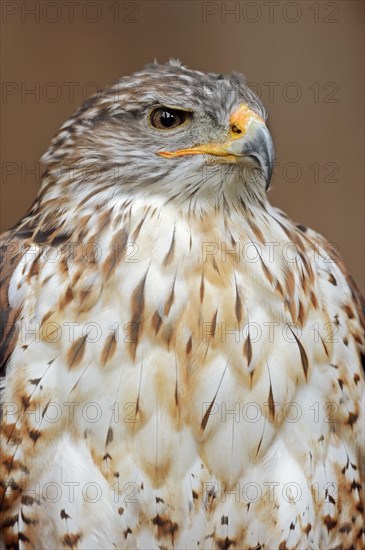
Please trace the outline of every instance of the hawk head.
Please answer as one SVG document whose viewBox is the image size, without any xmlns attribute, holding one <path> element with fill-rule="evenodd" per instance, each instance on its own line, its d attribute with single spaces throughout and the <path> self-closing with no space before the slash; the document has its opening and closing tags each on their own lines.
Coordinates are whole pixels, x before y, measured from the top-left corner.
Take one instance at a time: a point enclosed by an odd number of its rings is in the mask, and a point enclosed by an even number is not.
<svg viewBox="0 0 365 550">
<path fill-rule="evenodd" d="M 71 198 L 74 206 L 81 201 L 91 201 L 95 206 L 120 197 L 155 196 L 164 201 L 191 202 L 191 199 L 216 203 L 226 199 L 249 202 L 264 194 L 269 184 L 273 165 L 273 147 L 271 137 L 265 123 L 265 111 L 259 99 L 246 85 L 243 75 L 233 73 L 227 76 L 191 70 L 183 66 L 177 61 L 172 60 L 166 64 L 152 63 L 130 76 L 122 78 L 111 87 L 92 97 L 65 123 L 52 141 L 49 149 L 43 157 L 44 175 L 39 198 L 48 200 L 60 195 Z"/>
</svg>

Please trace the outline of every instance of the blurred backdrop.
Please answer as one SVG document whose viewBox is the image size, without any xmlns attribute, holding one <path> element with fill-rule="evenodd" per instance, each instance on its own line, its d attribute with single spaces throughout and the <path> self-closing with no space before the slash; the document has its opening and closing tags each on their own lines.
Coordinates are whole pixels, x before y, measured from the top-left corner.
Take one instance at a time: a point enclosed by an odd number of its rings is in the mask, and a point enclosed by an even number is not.
<svg viewBox="0 0 365 550">
<path fill-rule="evenodd" d="M 294 220 L 315 228 L 338 248 L 358 284 L 363 288 L 364 276 L 364 3 L 360 1 L 222 1 L 120 0 L 1 1 L 1 47 L 2 121 L 1 148 L 1 231 L 9 228 L 26 212 L 36 195 L 39 183 L 38 161 L 58 128 L 84 99 L 121 76 L 135 71 L 154 59 L 164 62 L 171 57 L 180 58 L 184 64 L 203 71 L 228 72 L 235 70 L 244 73 L 253 90 L 260 95 L 269 111 L 269 125 L 275 141 L 277 163 L 270 197 L 272 202 L 288 213 Z"/>
</svg>

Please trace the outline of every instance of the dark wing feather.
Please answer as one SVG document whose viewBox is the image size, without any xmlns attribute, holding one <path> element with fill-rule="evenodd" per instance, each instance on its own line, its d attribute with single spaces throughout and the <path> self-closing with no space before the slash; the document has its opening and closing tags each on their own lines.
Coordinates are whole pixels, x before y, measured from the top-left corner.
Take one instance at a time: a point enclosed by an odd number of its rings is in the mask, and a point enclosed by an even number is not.
<svg viewBox="0 0 365 550">
<path fill-rule="evenodd" d="M 348 271 L 345 265 L 343 260 L 338 252 L 334 247 L 330 247 L 328 242 L 325 248 L 334 262 L 338 265 L 344 276 L 350 289 L 353 300 L 353 303 L 358 314 L 359 321 L 361 325 L 364 332 L 365 332 L 365 302 L 364 298 L 361 293 L 354 280 Z M 325 240 L 322 238 L 323 242 Z"/>
<path fill-rule="evenodd" d="M 364 373 L 365 375 L 365 301 L 363 296 L 352 277 L 348 271 L 342 258 L 337 250 L 322 236 L 312 231 L 312 235 L 315 235 L 315 239 L 326 251 L 333 262 L 335 262 L 343 274 L 350 290 L 352 298 L 352 303 L 356 311 L 360 330 L 362 334 L 362 344 L 357 341 L 357 345 L 361 360 Z"/>
<path fill-rule="evenodd" d="M 0 377 L 5 376 L 6 365 L 14 348 L 17 338 L 17 327 L 16 323 L 20 312 L 20 308 L 12 308 L 9 303 L 8 291 L 11 278 L 20 260 L 22 254 L 21 247 L 22 241 L 13 236 L 13 231 L 3 234 L 0 240 Z"/>
</svg>

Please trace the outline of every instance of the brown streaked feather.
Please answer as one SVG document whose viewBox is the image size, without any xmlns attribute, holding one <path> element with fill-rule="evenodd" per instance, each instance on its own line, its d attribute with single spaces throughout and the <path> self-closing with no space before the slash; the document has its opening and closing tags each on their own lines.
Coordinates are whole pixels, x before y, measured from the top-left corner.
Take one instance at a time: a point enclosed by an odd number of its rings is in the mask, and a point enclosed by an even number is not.
<svg viewBox="0 0 365 550">
<path fill-rule="evenodd" d="M 275 405 L 273 396 L 272 385 L 270 380 L 270 386 L 268 400 L 269 410 L 270 418 L 270 422 L 273 422 L 275 417 Z"/>
<path fill-rule="evenodd" d="M 307 380 L 308 371 L 309 365 L 307 355 L 304 348 L 302 344 L 290 326 L 289 327 L 291 332 L 299 349 L 303 371 L 306 379 Z"/>
<path fill-rule="evenodd" d="M 22 241 L 12 237 L 13 232 L 9 232 L 4 234 L 0 242 L 0 376 L 5 376 L 6 365 L 16 344 L 18 330 L 16 325 L 18 317 L 20 313 L 20 308 L 12 308 L 9 303 L 8 291 L 11 278 L 20 260 L 21 256 Z"/>
<path fill-rule="evenodd" d="M 362 327 L 365 332 L 365 300 L 352 277 L 346 269 L 346 268 L 342 261 L 339 265 L 341 270 L 345 276 L 351 292 L 355 307 L 359 317 Z"/>
<path fill-rule="evenodd" d="M 354 280 L 348 271 L 346 267 L 342 258 L 337 250 L 325 239 L 320 235 L 316 233 L 316 238 L 318 242 L 326 251 L 330 257 L 333 262 L 335 262 L 345 277 L 351 293 L 353 300 L 354 306 L 358 314 L 359 319 L 362 327 L 365 333 L 365 300 L 362 294 L 356 284 Z M 333 280 L 330 281 L 334 284 Z"/>
<path fill-rule="evenodd" d="M 142 326 L 145 303 L 145 285 L 147 277 L 148 269 L 144 276 L 135 288 L 132 294 L 131 299 L 131 307 L 133 315 L 131 321 L 131 326 L 134 327 L 135 334 L 129 345 L 131 356 L 134 360 L 135 359 L 137 347 L 142 330 Z"/>
<path fill-rule="evenodd" d="M 246 357 L 247 361 L 247 367 L 249 367 L 251 362 L 252 356 L 252 346 L 251 344 L 250 335 L 248 331 L 247 337 L 244 343 L 243 350 L 244 356 Z"/>
<path fill-rule="evenodd" d="M 107 339 L 102 350 L 101 359 L 101 363 L 104 367 L 108 361 L 112 358 L 116 350 L 116 334 L 114 331 Z"/>
<path fill-rule="evenodd" d="M 128 239 L 128 233 L 123 229 L 117 232 L 113 237 L 112 242 L 110 246 L 110 252 L 107 257 L 104 263 L 103 268 L 106 281 L 111 275 L 114 271 L 116 265 L 124 259 L 126 252 L 126 246 Z"/>
<path fill-rule="evenodd" d="M 87 337 L 87 333 L 86 335 L 82 336 L 77 340 L 73 343 L 68 353 L 67 360 L 69 369 L 76 367 L 80 364 L 85 351 Z"/>
<path fill-rule="evenodd" d="M 175 227 L 174 229 L 171 241 L 170 247 L 166 255 L 163 263 L 164 267 L 167 267 L 171 262 L 173 258 L 175 250 Z"/>
</svg>

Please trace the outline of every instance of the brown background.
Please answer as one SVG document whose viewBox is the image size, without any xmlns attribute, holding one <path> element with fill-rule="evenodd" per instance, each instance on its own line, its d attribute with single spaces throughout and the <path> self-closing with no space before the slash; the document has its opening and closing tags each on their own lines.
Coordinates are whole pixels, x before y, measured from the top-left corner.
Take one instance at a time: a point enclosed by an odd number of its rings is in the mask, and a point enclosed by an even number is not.
<svg viewBox="0 0 365 550">
<path fill-rule="evenodd" d="M 61 124 L 97 85 L 103 86 L 157 58 L 160 63 L 176 56 L 190 67 L 206 71 L 227 72 L 236 70 L 244 73 L 254 89 L 259 92 L 270 113 L 270 125 L 274 138 L 278 163 L 270 199 L 294 219 L 315 228 L 336 244 L 359 285 L 364 285 L 364 114 L 363 107 L 364 85 L 364 3 L 360 1 L 316 1 L 276 2 L 270 7 L 269 2 L 243 1 L 210 2 L 190 1 L 77 1 L 70 5 L 61 1 L 3 1 L 1 5 L 2 33 L 1 69 L 2 88 L 1 193 L 1 230 L 7 229 L 23 215 L 35 197 L 38 187 L 37 176 L 29 172 L 46 149 L 51 138 Z"/>
</svg>

